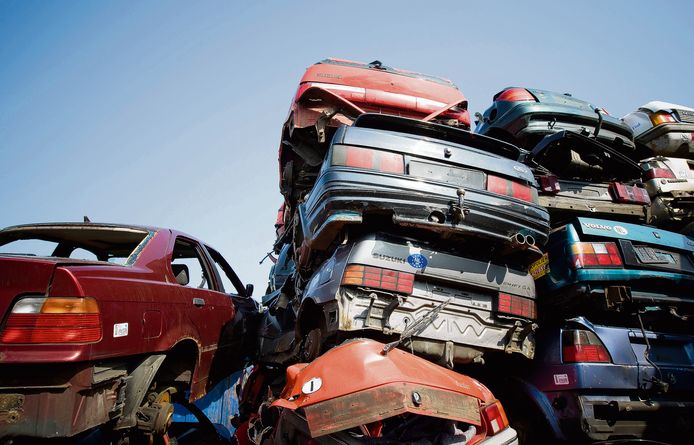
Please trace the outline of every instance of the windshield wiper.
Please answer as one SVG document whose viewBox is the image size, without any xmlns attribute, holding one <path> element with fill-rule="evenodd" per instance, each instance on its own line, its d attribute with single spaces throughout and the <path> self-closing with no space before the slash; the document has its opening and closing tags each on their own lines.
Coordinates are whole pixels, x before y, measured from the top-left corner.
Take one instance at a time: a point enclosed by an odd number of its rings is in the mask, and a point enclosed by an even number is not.
<svg viewBox="0 0 694 445">
<path fill-rule="evenodd" d="M 450 303 L 451 299 L 450 298 L 436 306 L 420 318 L 415 321 L 401 333 L 400 338 L 393 342 L 386 344 L 382 350 L 382 354 L 385 355 L 390 351 L 398 346 L 407 339 L 424 331 L 438 316 L 441 311 Z"/>
</svg>

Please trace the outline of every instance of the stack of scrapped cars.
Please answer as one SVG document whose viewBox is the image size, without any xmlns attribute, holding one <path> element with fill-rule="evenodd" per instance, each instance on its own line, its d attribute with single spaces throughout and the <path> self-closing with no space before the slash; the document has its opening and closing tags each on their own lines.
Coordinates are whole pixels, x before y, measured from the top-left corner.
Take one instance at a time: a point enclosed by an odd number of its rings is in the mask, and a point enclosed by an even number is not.
<svg viewBox="0 0 694 445">
<path fill-rule="evenodd" d="M 536 308 L 534 279 L 528 272 L 528 265 L 540 258 L 549 233 L 549 213 L 538 201 L 538 188 L 531 169 L 523 163 L 530 153 L 508 143 L 470 132 L 466 101 L 455 85 L 446 80 L 389 68 L 378 62 L 365 64 L 329 59 L 307 69 L 283 129 L 280 151 L 281 190 L 286 201 L 278 214 L 276 251 L 279 257 L 271 272 L 259 333 L 258 365 L 241 397 L 241 422 L 255 418 L 240 429 L 254 431 L 278 427 L 278 410 L 307 392 L 293 381 L 296 363 L 328 363 L 332 353 L 354 338 L 367 338 L 382 342 L 380 357 L 389 357 L 396 345 L 439 366 L 450 368 L 483 363 L 491 356 L 532 358 L 535 352 Z M 477 397 L 475 420 L 469 438 L 446 443 L 508 443 L 517 441 L 500 405 L 488 397 Z M 259 413 L 256 407 L 264 401 L 267 388 L 281 402 L 273 403 L 275 414 Z M 374 366 L 378 362 L 370 359 L 367 363 L 341 362 L 339 366 L 354 370 Z M 387 441 L 377 424 L 370 424 L 367 437 Z M 244 440 L 261 443 L 257 435 L 241 433 Z M 399 372 L 386 375 L 393 381 L 407 381 Z M 484 422 L 488 409 L 499 414 Z M 284 383 L 303 390 L 295 394 Z M 379 398 L 368 403 L 377 410 Z M 432 427 L 426 434 L 441 433 Z"/>
<path fill-rule="evenodd" d="M 637 149 L 644 172 L 644 180 L 652 202 L 652 214 L 656 224 L 660 227 L 691 234 L 693 229 L 689 226 L 694 219 L 694 177 L 691 171 L 694 154 L 694 109 L 685 106 L 659 101 L 652 101 L 621 118 L 625 123 L 631 127 L 634 133 Z"/>
<path fill-rule="evenodd" d="M 506 404 L 512 424 L 524 443 L 545 443 L 608 440 L 651 440 L 672 443 L 689 443 L 694 415 L 694 339 L 692 331 L 694 268 L 694 239 L 677 232 L 688 226 L 687 199 L 677 188 L 686 189 L 691 174 L 688 160 L 662 157 L 669 154 L 688 155 L 689 143 L 677 134 L 692 131 L 686 121 L 691 118 L 688 108 L 651 103 L 621 120 L 609 116 L 605 110 L 567 95 L 525 88 L 508 88 L 494 96 L 494 104 L 477 118 L 476 132 L 517 144 L 531 152 L 526 161 L 540 185 L 540 201 L 550 213 L 552 229 L 542 257 L 529 268 L 537 283 L 539 321 L 535 360 L 519 362 L 514 374 L 504 372 L 485 381 Z M 633 124 L 641 114 L 641 126 Z M 660 128 L 661 121 L 670 127 Z"/>
</svg>

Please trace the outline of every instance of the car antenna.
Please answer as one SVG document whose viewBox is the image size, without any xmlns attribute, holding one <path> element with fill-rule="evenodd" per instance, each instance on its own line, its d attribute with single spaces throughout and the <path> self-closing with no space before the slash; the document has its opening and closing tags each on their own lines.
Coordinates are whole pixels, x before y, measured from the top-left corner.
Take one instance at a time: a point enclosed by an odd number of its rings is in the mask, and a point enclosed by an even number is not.
<svg viewBox="0 0 694 445">
<path fill-rule="evenodd" d="M 385 355 L 390 351 L 398 346 L 403 342 L 409 338 L 424 331 L 438 316 L 441 311 L 450 303 L 451 299 L 450 298 L 434 307 L 420 318 L 415 321 L 402 332 L 399 339 L 393 342 L 386 344 L 382 350 L 382 354 Z"/>
<path fill-rule="evenodd" d="M 86 216 L 83 216 L 83 222 L 86 223 L 91 223 L 91 222 L 88 216 L 84 215 Z"/>
</svg>

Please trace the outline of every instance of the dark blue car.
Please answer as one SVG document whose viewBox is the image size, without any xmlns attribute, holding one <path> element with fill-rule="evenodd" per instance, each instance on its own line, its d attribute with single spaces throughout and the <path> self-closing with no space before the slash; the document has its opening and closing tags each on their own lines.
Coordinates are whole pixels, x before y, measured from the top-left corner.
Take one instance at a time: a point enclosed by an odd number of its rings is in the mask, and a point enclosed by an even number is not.
<svg viewBox="0 0 694 445">
<path fill-rule="evenodd" d="M 546 248 L 547 255 L 530 268 L 536 278 L 541 318 L 536 338 L 535 361 L 519 364 L 511 378 L 500 379 L 503 390 L 493 389 L 504 396 L 510 418 L 524 443 L 554 443 L 565 440 L 572 442 L 626 439 L 646 439 L 669 443 L 691 443 L 694 432 L 694 341 L 692 320 L 694 296 L 694 238 L 646 226 L 591 218 L 578 218 L 552 232 Z"/>
<path fill-rule="evenodd" d="M 518 430 L 522 443 L 548 443 L 597 441 L 621 439 L 642 439 L 674 444 L 691 444 L 694 433 L 694 339 L 687 333 L 663 333 L 673 327 L 659 326 L 654 330 L 642 329 L 635 317 L 624 317 L 622 325 L 615 325 L 614 320 L 608 319 L 592 322 L 582 316 L 560 322 L 545 322 L 536 336 L 537 346 L 535 360 L 519 367 L 523 370 L 507 380 L 503 399 L 513 426 Z"/>
</svg>

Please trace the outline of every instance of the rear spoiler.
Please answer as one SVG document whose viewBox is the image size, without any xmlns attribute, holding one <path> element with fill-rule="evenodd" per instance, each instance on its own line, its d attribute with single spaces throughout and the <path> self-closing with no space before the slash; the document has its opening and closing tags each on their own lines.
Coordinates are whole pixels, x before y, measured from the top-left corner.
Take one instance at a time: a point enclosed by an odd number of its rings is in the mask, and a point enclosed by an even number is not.
<svg viewBox="0 0 694 445">
<path fill-rule="evenodd" d="M 642 171 L 640 167 L 637 163 L 615 149 L 601 142 L 594 138 L 583 135 L 579 133 L 567 130 L 563 130 L 546 136 L 531 150 L 526 163 L 532 164 L 543 167 L 551 172 L 552 170 L 551 166 L 543 165 L 544 158 L 552 147 L 556 146 L 560 142 L 565 142 L 568 144 L 561 148 L 569 147 L 581 155 L 595 154 L 602 159 L 607 159 L 610 163 L 609 167 L 611 172 L 616 173 L 619 178 L 629 180 L 640 179 Z"/>
<path fill-rule="evenodd" d="M 468 131 L 445 125 L 414 119 L 382 114 L 366 113 L 357 118 L 352 125 L 356 127 L 397 132 L 435 139 L 466 146 L 494 154 L 523 163 L 528 155 L 527 151 L 509 143 Z"/>
</svg>

